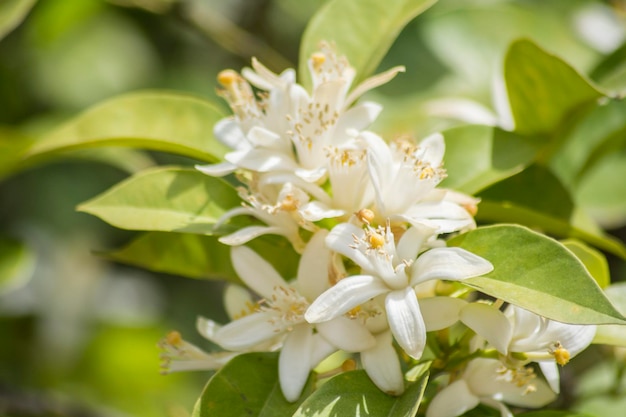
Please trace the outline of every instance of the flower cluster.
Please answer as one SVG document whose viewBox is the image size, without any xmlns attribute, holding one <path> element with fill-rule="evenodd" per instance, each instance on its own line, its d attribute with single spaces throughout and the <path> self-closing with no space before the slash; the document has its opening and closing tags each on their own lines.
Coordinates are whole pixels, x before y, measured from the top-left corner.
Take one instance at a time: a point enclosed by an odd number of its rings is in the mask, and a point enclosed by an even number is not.
<svg viewBox="0 0 626 417">
<path fill-rule="evenodd" d="M 229 286 L 224 301 L 232 321 L 224 326 L 204 318 L 198 319 L 198 331 L 224 351 L 209 354 L 172 333 L 161 342 L 166 370 L 217 369 L 234 356 L 243 352 L 279 350 L 279 382 L 286 400 L 298 400 L 309 374 L 325 358 L 338 350 L 352 354 L 374 383 L 387 394 L 400 395 L 405 389 L 405 367 L 438 357 L 436 350 L 428 345 L 429 332 L 438 332 L 440 344 L 452 326 L 461 329 L 464 359 L 439 366 L 443 387 L 428 405 L 427 417 L 457 416 L 481 402 L 501 409 L 503 415 L 510 415 L 504 403 L 532 407 L 547 404 L 559 389 L 558 368 L 590 343 L 596 328 L 561 324 L 499 301 L 480 300 L 459 282 L 492 272 L 491 262 L 461 248 L 447 246 L 444 237 L 474 229 L 478 199 L 438 186 L 446 176 L 443 164 L 445 141 L 439 132 L 418 142 L 407 138 L 386 141 L 368 128 L 383 108 L 369 101 L 356 102 L 363 93 L 392 79 L 404 68 L 394 68 L 352 87 L 356 71 L 326 43 L 308 61 L 313 86 L 310 92 L 297 83 L 293 69 L 276 75 L 255 60 L 240 74 L 229 69 L 219 74 L 220 92 L 234 112 L 215 126 L 215 137 L 232 149 L 221 163 L 196 168 L 211 176 L 234 175 L 239 182 L 243 204 L 225 213 L 217 227 L 237 216 L 250 216 L 259 221 L 221 237 L 220 242 L 231 246 L 232 265 L 247 288 Z M 281 277 L 271 264 L 244 244 L 267 233 L 285 237 L 300 255 L 297 277 Z M 537 362 L 546 380 L 537 376 L 529 363 Z"/>
</svg>

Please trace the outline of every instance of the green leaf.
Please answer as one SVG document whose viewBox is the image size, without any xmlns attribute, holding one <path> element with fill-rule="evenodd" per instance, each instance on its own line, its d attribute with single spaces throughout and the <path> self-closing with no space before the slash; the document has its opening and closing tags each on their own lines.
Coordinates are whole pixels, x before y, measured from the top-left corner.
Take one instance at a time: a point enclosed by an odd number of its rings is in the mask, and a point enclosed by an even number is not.
<svg viewBox="0 0 626 417">
<path fill-rule="evenodd" d="M 0 40 L 3 38 L 20 24 L 24 19 L 36 2 L 36 0 L 3 0 L 0 4 Z"/>
<path fill-rule="evenodd" d="M 0 237 L 0 295 L 6 293 L 23 285 L 31 278 L 35 265 L 35 255 L 24 243 L 7 237 Z"/>
<path fill-rule="evenodd" d="M 356 69 L 355 83 L 364 79 L 374 72 L 403 27 L 412 19 L 436 2 L 436 0 L 390 0 L 383 2 L 376 0 L 331 0 L 322 7 L 311 19 L 303 35 L 300 47 L 299 78 L 304 85 L 310 84 L 307 61 L 312 53 L 318 50 L 320 41 L 334 42 L 339 53 L 347 57 L 351 66 Z"/>
<path fill-rule="evenodd" d="M 276 417 L 291 416 L 298 407 L 299 402 L 291 403 L 287 402 L 280 389 L 278 378 L 278 353 L 247 353 L 235 357 L 211 378 L 206 386 L 193 411 L 192 417 L 238 417 L 242 416 L 257 417 Z M 313 389 L 314 377 L 311 376 L 304 389 L 302 398 L 306 397 Z"/>
<path fill-rule="evenodd" d="M 534 140 L 517 135 L 500 129 L 487 126 L 462 126 L 445 131 L 444 135 L 446 147 L 445 164 L 448 176 L 443 184 L 446 187 L 473 194 L 497 182 L 505 179 L 523 170 L 533 159 L 540 145 Z"/>
<path fill-rule="evenodd" d="M 521 307 L 547 318 L 567 323 L 578 324 L 626 324 L 626 319 L 613 306 L 579 260 L 560 243 L 544 235 L 518 225 L 498 225 L 479 228 L 451 239 L 448 243 L 452 246 L 459 246 L 490 261 L 494 266 L 494 270 L 485 276 L 472 278 L 462 282 L 467 285 L 484 293 Z"/>
<path fill-rule="evenodd" d="M 79 115 L 61 127 L 37 141 L 27 153 L 26 158 L 33 160 L 48 158 L 56 152 L 102 146 L 125 146 L 174 153 L 206 161 L 214 162 L 224 155 L 227 149 L 213 137 L 213 126 L 224 115 L 209 101 L 191 96 L 161 92 L 141 92 L 121 96 L 108 100 Z"/>
<path fill-rule="evenodd" d="M 241 282 L 231 265 L 230 258 L 230 247 L 219 243 L 216 237 L 191 234 L 160 232 L 149 232 L 139 236 L 124 247 L 118 250 L 101 254 L 106 258 L 119 262 L 144 268 L 152 271 L 161 272 L 197 279 L 224 279 L 237 283 Z"/>
<path fill-rule="evenodd" d="M 202 234 L 212 234 L 214 224 L 224 212 L 240 204 L 240 200 L 234 188 L 221 179 L 210 177 L 194 169 L 171 167 L 160 167 L 144 171 L 121 182 L 102 194 L 80 205 L 78 210 L 97 216 L 110 224 L 119 228 L 131 230 L 188 232 Z"/>
<path fill-rule="evenodd" d="M 605 344 L 626 347 L 626 326 L 620 325 L 601 325 L 603 326 L 598 326 L 593 343 L 600 344 Z M 626 314 L 626 283 L 621 282 L 611 285 L 605 289 L 606 296 L 607 296 L 621 313 Z"/>
<path fill-rule="evenodd" d="M 0 127 L 0 178 L 9 175 L 18 169 L 21 160 L 24 154 L 34 141 L 29 137 L 13 129 L 5 127 Z"/>
<path fill-rule="evenodd" d="M 324 384 L 308 398 L 304 401 L 293 417 L 326 417 L 367 415 L 381 417 L 387 416 L 392 417 L 413 417 L 417 411 L 423 395 L 429 376 L 427 372 L 421 375 L 415 382 L 410 384 L 404 394 L 398 397 L 389 396 L 376 387 L 363 370 L 357 370 L 343 373 L 334 377 Z"/>
<path fill-rule="evenodd" d="M 535 411 L 519 414 L 518 413 L 517 417 L 594 417 L 589 414 L 576 412 L 572 411 L 550 410 L 543 410 L 541 411 Z"/>
<path fill-rule="evenodd" d="M 549 170 L 539 165 L 533 165 L 525 170 L 480 192 L 481 201 L 476 218 L 481 223 L 517 223 L 561 237 L 577 238 L 622 257 L 626 259 L 626 248 L 620 241 L 605 234 L 601 231 L 578 222 L 571 197 L 569 193 Z"/>
<path fill-rule="evenodd" d="M 505 80 L 516 132 L 523 134 L 549 133 L 553 131 L 578 109 L 593 103 L 603 95 L 580 74 L 565 62 L 559 58 L 545 51 L 529 40 L 518 40 L 511 45 L 506 55 L 505 62 Z"/>
<path fill-rule="evenodd" d="M 578 259 L 583 263 L 591 275 L 602 289 L 606 287 L 610 284 L 610 276 L 608 264 L 606 257 L 602 253 L 575 239 L 569 239 L 561 241 L 561 242 L 565 247 L 575 254 Z"/>
</svg>

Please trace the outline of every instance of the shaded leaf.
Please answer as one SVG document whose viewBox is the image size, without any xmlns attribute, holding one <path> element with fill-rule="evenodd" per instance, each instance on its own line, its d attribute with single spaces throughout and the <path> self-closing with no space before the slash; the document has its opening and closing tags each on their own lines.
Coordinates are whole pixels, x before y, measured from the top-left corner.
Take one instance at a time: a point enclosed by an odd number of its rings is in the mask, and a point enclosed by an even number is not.
<svg viewBox="0 0 626 417">
<path fill-rule="evenodd" d="M 613 345 L 626 347 L 626 326 L 620 325 L 601 325 L 603 326 L 598 326 L 593 343 Z M 621 282 L 611 285 L 604 290 L 606 294 L 620 312 L 626 315 L 626 283 Z"/>
<path fill-rule="evenodd" d="M 583 106 L 593 103 L 604 95 L 594 87 L 580 74 L 560 58 L 545 51 L 531 41 L 522 39 L 515 42 L 510 46 L 505 59 L 505 80 L 516 132 L 523 134 L 550 133 L 565 121 L 566 117 Z"/>
<path fill-rule="evenodd" d="M 192 417 L 238 417 L 242 416 L 263 417 L 291 416 L 299 406 L 299 402 L 291 403 L 287 402 L 280 389 L 278 378 L 278 353 L 247 353 L 235 357 L 210 379 L 193 410 Z M 312 391 L 314 378 L 312 375 L 304 388 L 303 399 Z"/>
<path fill-rule="evenodd" d="M 31 278 L 35 265 L 35 255 L 23 242 L 5 237 L 0 237 L 0 294 L 6 293 L 23 285 Z"/>
<path fill-rule="evenodd" d="M 160 167 L 144 171 L 121 182 L 102 194 L 80 205 L 78 210 L 97 216 L 112 225 L 123 229 L 153 231 L 172 231 L 205 234 L 212 234 L 214 224 L 225 211 L 239 205 L 240 200 L 234 188 L 221 179 L 210 177 L 194 169 L 171 167 Z"/>
<path fill-rule="evenodd" d="M 340 55 L 345 55 L 357 73 L 355 82 L 362 80 L 374 72 L 403 27 L 412 19 L 436 2 L 436 0 L 390 0 L 383 2 L 375 0 L 331 0 L 322 7 L 318 11 L 311 19 L 303 35 L 300 47 L 299 69 L 301 82 L 305 85 L 310 85 L 307 61 L 312 53 L 318 49 L 320 41 L 327 41 L 335 44 Z"/>
<path fill-rule="evenodd" d="M 108 100 L 84 112 L 56 130 L 37 141 L 26 154 L 27 163 L 49 157 L 55 153 L 62 151 L 112 145 L 142 148 L 179 154 L 205 161 L 216 161 L 228 150 L 213 137 L 213 125 L 223 117 L 222 113 L 208 101 L 191 96 L 161 92 L 141 92 L 121 96 Z"/>
<path fill-rule="evenodd" d="M 569 193 L 555 176 L 547 168 L 537 165 L 533 165 L 523 171 L 482 191 L 478 194 L 481 200 L 476 218 L 479 222 L 488 223 L 516 223 L 543 231 L 547 233 L 562 237 L 577 238 L 622 257 L 626 258 L 626 248 L 620 241 L 605 234 L 590 224 L 584 224 L 578 220 L 574 205 Z"/>
<path fill-rule="evenodd" d="M 0 4 L 0 40 L 3 38 L 20 24 L 24 19 L 36 2 L 36 0 L 3 0 Z"/>
<path fill-rule="evenodd" d="M 390 396 L 384 393 L 372 383 L 364 370 L 358 370 L 343 373 L 334 377 L 324 384 L 308 398 L 301 405 L 293 417 L 323 417 L 367 415 L 385 417 L 413 417 L 419 407 L 428 379 L 428 372 L 424 373 L 412 383 L 408 387 L 404 394 L 398 397 Z"/>
<path fill-rule="evenodd" d="M 204 279 L 225 279 L 232 282 L 240 282 L 230 262 L 230 247 L 219 243 L 216 237 L 191 234 L 160 232 L 150 232 L 141 235 L 121 249 L 101 254 L 105 257 L 112 260 L 158 272 L 162 272 L 191 278 Z"/>
<path fill-rule="evenodd" d="M 473 194 L 497 182 L 507 178 L 523 170 L 533 159 L 540 146 L 536 141 L 501 129 L 487 126 L 462 126 L 445 131 L 444 135 L 446 147 L 445 166 L 448 176 L 442 185 L 451 188 L 468 193 Z"/>
<path fill-rule="evenodd" d="M 594 417 L 589 414 L 572 411 L 552 410 L 543 410 L 541 411 L 535 411 L 519 414 L 518 413 L 517 417 Z"/>
<path fill-rule="evenodd" d="M 560 243 L 546 236 L 517 225 L 497 225 L 479 228 L 451 239 L 448 245 L 461 247 L 492 262 L 494 270 L 487 275 L 466 280 L 463 283 L 484 293 L 511 303 L 548 318 L 566 323 L 581 324 L 626 324 L 626 319 L 614 307 L 580 261 Z"/>
</svg>

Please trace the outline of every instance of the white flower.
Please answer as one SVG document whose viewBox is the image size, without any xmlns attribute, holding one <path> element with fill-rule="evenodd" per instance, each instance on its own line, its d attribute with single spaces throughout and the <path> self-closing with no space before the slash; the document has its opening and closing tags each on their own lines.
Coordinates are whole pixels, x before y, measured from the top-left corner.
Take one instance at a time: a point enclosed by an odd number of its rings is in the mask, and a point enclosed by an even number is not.
<svg viewBox="0 0 626 417">
<path fill-rule="evenodd" d="M 207 352 L 183 339 L 179 332 L 175 331 L 171 331 L 158 343 L 158 347 L 163 351 L 160 356 L 161 360 L 161 372 L 165 374 L 173 372 L 184 371 L 218 370 L 231 359 L 239 353 L 232 352 Z"/>
<path fill-rule="evenodd" d="M 231 249 L 233 265 L 236 271 L 248 287 L 263 297 L 263 301 L 257 311 L 232 322 L 218 329 L 213 336 L 213 341 L 226 350 L 244 351 L 259 344 L 278 337 L 282 339 L 282 348 L 279 358 L 279 372 L 280 386 L 287 400 L 294 401 L 298 398 L 310 372 L 322 359 L 338 349 L 349 351 L 359 351 L 374 346 L 375 340 L 369 331 L 357 321 L 343 317 L 315 326 L 304 321 L 304 313 L 312 300 L 329 286 L 328 272 L 331 254 L 323 245 L 327 231 L 320 231 L 313 236 L 305 249 L 300 262 L 296 282 L 290 285 L 280 277 L 273 267 L 254 252 L 245 246 L 235 247 Z"/>
<path fill-rule="evenodd" d="M 453 193 L 436 187 L 445 177 L 445 170 L 441 167 L 445 148 L 443 136 L 437 133 L 426 138 L 417 146 L 407 141 L 397 141 L 389 145 L 378 136 L 370 132 L 362 132 L 361 136 L 368 142 L 368 164 L 370 177 L 375 190 L 377 219 L 381 220 L 389 218 L 392 223 L 407 222 L 415 226 L 421 224 L 436 227 L 438 233 L 448 233 L 476 227 L 472 216 L 478 200 L 457 192 Z"/>
<path fill-rule="evenodd" d="M 382 108 L 378 104 L 366 102 L 350 107 L 355 100 L 368 90 L 389 81 L 404 68 L 398 67 L 364 81 L 348 95 L 354 76 L 354 71 L 343 57 L 338 57 L 329 45 L 323 45 L 321 51 L 313 54 L 309 61 L 313 84 L 311 96 L 302 86 L 295 83 L 295 71 L 287 70 L 280 75 L 274 74 L 256 60 L 252 60 L 252 69 L 243 69 L 242 76 L 231 70 L 223 71 L 217 78 L 224 88 L 222 94 L 233 110 L 235 116 L 221 121 L 214 128 L 215 137 L 234 150 L 225 156 L 225 163 L 198 167 L 201 171 L 211 175 L 224 175 L 241 168 L 256 172 L 292 172 L 310 183 L 320 181 L 326 174 L 326 147 L 331 146 L 340 146 L 353 140 L 353 131 L 361 131 L 374 121 Z M 250 83 L 264 92 L 260 101 L 255 98 Z"/>
<path fill-rule="evenodd" d="M 514 305 L 509 305 L 504 312 L 490 305 L 478 303 L 473 303 L 463 308 L 460 314 L 461 320 L 502 354 L 508 356 L 508 361 L 515 364 L 533 361 L 538 363 L 543 373 L 554 392 L 559 393 L 559 373 L 557 364 L 564 365 L 589 345 L 595 336 L 596 326 L 592 325 L 575 325 L 562 323 L 548 319 Z M 520 359 L 520 355 L 511 356 L 514 353 L 523 353 L 526 359 Z"/>
<path fill-rule="evenodd" d="M 410 227 L 403 235 L 396 246 L 390 227 L 375 229 L 368 226 L 365 230 L 344 222 L 333 229 L 326 240 L 328 246 L 333 250 L 349 258 L 362 268 L 362 274 L 345 278 L 319 296 L 307 310 L 305 316 L 306 320 L 312 323 L 321 323 L 340 316 L 377 296 L 385 294 L 385 308 L 390 329 L 397 342 L 409 356 L 417 359 L 421 357 L 426 341 L 426 328 L 421 313 L 414 287 L 423 282 L 435 279 L 458 281 L 487 273 L 494 268 L 489 262 L 460 248 L 437 248 L 418 254 L 433 235 L 433 230 L 425 227 Z"/>
<path fill-rule="evenodd" d="M 478 358 L 469 362 L 460 378 L 452 382 L 435 396 L 429 405 L 425 417 L 457 417 L 474 408 L 480 403 L 499 409 L 502 417 L 509 417 L 513 416 L 504 403 L 522 407 L 535 408 L 542 407 L 555 399 L 555 395 L 543 380 L 537 379 L 530 368 L 523 368 L 512 370 L 505 367 L 497 360 L 492 359 Z"/>
</svg>

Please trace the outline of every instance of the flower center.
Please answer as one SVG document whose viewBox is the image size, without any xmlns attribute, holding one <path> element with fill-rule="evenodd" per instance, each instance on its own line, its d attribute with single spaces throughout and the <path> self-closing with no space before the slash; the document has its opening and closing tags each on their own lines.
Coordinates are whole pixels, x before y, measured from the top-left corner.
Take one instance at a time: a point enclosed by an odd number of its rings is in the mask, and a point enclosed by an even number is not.
<svg viewBox="0 0 626 417">
<path fill-rule="evenodd" d="M 305 322 L 304 313 L 311 304 L 293 288 L 287 287 L 279 286 L 275 288 L 270 300 L 263 300 L 263 304 L 260 309 L 264 311 L 275 313 L 275 316 L 269 321 L 277 327 L 277 332 L 284 331 L 291 331 L 295 325 Z"/>
</svg>

